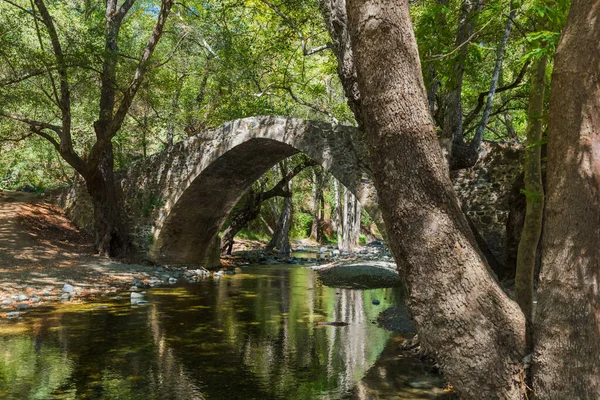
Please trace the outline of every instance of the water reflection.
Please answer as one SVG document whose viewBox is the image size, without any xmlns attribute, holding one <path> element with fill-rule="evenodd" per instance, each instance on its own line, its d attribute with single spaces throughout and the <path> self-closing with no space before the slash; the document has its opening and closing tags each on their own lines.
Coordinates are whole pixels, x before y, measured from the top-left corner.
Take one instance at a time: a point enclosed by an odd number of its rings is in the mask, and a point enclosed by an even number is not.
<svg viewBox="0 0 600 400">
<path fill-rule="evenodd" d="M 250 268 L 246 273 L 183 287 L 156 289 L 146 294 L 151 305 L 132 307 L 126 298 L 105 303 L 66 306 L 29 315 L 21 321 L 0 321 L 0 399 L 63 399 L 78 398 L 101 399 L 322 399 L 352 397 L 358 382 L 374 364 L 391 337 L 389 333 L 372 324 L 378 313 L 397 301 L 391 289 L 363 291 L 327 288 L 319 285 L 313 272 L 309 268 L 268 266 Z M 345 321 L 349 326 L 339 327 L 316 325 L 325 321 Z M 381 302 L 377 307 L 371 303 L 375 298 Z"/>
</svg>

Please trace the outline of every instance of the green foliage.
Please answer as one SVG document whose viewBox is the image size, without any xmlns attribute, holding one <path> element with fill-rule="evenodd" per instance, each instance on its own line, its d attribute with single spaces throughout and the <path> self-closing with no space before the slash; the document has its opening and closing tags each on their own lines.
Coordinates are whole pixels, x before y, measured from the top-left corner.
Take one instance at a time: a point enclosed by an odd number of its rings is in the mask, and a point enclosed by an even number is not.
<svg viewBox="0 0 600 400">
<path fill-rule="evenodd" d="M 293 222 L 290 231 L 290 237 L 295 239 L 298 238 L 303 238 L 307 237 L 310 233 L 311 226 L 313 218 L 311 213 L 301 212 L 294 213 Z"/>
</svg>

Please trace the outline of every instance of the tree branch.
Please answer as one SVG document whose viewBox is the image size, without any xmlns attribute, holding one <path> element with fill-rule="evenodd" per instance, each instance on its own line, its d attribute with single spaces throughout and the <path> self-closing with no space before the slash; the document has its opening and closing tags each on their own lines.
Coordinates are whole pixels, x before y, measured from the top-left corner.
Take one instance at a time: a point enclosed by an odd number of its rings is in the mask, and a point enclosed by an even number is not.
<svg viewBox="0 0 600 400">
<path fill-rule="evenodd" d="M 281 89 L 286 91 L 289 93 L 293 100 L 300 104 L 310 108 L 318 112 L 328 116 L 334 124 L 338 124 L 339 122 L 335 116 L 325 109 L 317 106 L 311 103 L 306 102 L 296 96 L 291 87 L 285 86 L 272 86 L 276 89 Z"/>
<path fill-rule="evenodd" d="M 55 132 L 60 136 L 62 134 L 62 130 L 60 126 L 55 125 L 35 120 L 30 119 L 19 115 L 0 112 L 0 116 L 21 122 L 25 123 L 33 127 L 49 129 Z"/>
<path fill-rule="evenodd" d="M 110 140 L 118 131 L 121 127 L 124 119 L 141 84 L 149 63 L 149 61 L 158 42 L 162 34 L 168 15 L 173 4 L 173 0 L 162 0 L 161 7 L 155 26 L 142 55 L 141 59 L 137 67 L 132 81 L 125 93 L 117 111 L 112 120 L 108 132 L 108 136 L 104 139 Z"/>
<path fill-rule="evenodd" d="M 275 12 L 278 16 L 282 18 L 285 23 L 292 29 L 299 39 L 301 43 L 301 46 L 304 56 L 308 56 L 324 50 L 331 48 L 332 44 L 328 43 L 311 49 L 307 49 L 307 44 L 302 33 L 290 19 L 276 6 L 268 0 L 260 0 Z"/>
<path fill-rule="evenodd" d="M 504 86 L 495 90 L 495 94 L 513 89 L 519 86 L 523 79 L 526 73 L 531 61 L 527 60 L 523 65 L 518 75 L 512 83 L 506 86 Z M 481 92 L 478 97 L 478 101 L 476 106 L 465 118 L 464 126 L 468 126 L 476 117 L 479 112 L 482 108 L 484 104 L 485 100 L 489 93 L 489 91 Z"/>
<path fill-rule="evenodd" d="M 287 185 L 289 181 L 290 181 L 303 170 L 308 167 L 318 165 L 313 159 L 309 159 L 297 165 L 294 169 L 290 171 L 285 175 L 282 178 L 273 188 L 265 192 L 261 193 L 262 202 L 276 196 L 285 197 L 289 197 L 290 193 L 287 189 Z"/>
<path fill-rule="evenodd" d="M 50 38 L 57 64 L 57 69 L 60 80 L 60 99 L 59 104 L 62 114 L 62 127 L 60 135 L 60 144 L 61 154 L 66 153 L 74 153 L 71 136 L 70 92 L 69 87 L 67 70 L 64 55 L 60 41 L 52 19 L 43 1 L 44 0 L 34 0 Z"/>
</svg>

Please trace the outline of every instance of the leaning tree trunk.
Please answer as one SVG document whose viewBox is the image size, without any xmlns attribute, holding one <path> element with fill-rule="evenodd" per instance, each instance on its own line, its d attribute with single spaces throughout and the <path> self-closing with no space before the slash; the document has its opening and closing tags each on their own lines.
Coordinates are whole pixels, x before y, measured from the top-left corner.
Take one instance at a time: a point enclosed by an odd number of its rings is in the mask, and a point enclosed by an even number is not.
<svg viewBox="0 0 600 400">
<path fill-rule="evenodd" d="M 548 134 L 547 191 L 543 244 L 542 269 L 535 322 L 535 349 L 533 380 L 537 399 L 567 399 L 590 400 L 600 398 L 600 245 L 600 137 L 600 0 L 574 0 L 556 53 L 551 86 Z"/>
<path fill-rule="evenodd" d="M 449 380 L 464 399 L 521 399 L 520 379 L 525 345 L 525 322 L 518 305 L 508 298 L 492 276 L 469 228 L 456 197 L 429 112 L 416 43 L 409 14 L 408 0 L 391 1 L 349 0 L 348 7 L 349 28 L 374 176 L 391 248 L 396 260 L 401 263 L 408 294 L 408 304 L 424 347 L 435 355 Z"/>
<path fill-rule="evenodd" d="M 531 324 L 533 320 L 533 294 L 538 244 L 541 236 L 544 205 L 544 194 L 541 165 L 541 145 L 543 129 L 544 96 L 545 92 L 547 56 L 545 55 L 535 61 L 532 69 L 528 116 L 527 143 L 525 152 L 524 177 L 525 194 L 527 202 L 524 223 L 518 248 L 515 284 L 515 297 L 525 316 L 528 323 L 528 333 L 531 329 Z M 528 334 L 528 341 L 532 336 Z"/>
<path fill-rule="evenodd" d="M 101 255 L 112 257 L 117 256 L 126 256 L 129 249 L 129 244 L 128 237 L 124 229 L 120 213 L 120 206 L 116 191 L 116 185 L 114 173 L 114 163 L 112 142 L 108 142 L 104 150 L 94 160 L 90 162 L 89 168 L 85 176 L 85 180 L 88 192 L 91 196 L 94 212 L 95 236 L 95 243 L 96 251 Z"/>
</svg>

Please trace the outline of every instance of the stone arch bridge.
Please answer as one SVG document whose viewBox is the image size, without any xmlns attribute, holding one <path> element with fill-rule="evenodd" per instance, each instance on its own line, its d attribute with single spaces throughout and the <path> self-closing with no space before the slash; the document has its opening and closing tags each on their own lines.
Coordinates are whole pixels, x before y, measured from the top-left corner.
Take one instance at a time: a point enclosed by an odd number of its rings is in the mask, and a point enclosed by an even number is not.
<svg viewBox="0 0 600 400">
<path fill-rule="evenodd" d="M 124 209 L 123 216 L 139 258 L 165 264 L 202 264 L 210 244 L 218 238 L 218 233 L 230 212 L 253 182 L 278 162 L 299 152 L 305 153 L 326 169 L 358 198 L 364 208 L 383 231 L 383 224 L 369 170 L 366 143 L 362 133 L 353 127 L 282 117 L 267 116 L 245 118 L 226 123 L 219 128 L 190 137 L 162 152 L 136 162 L 117 172 L 118 188 Z M 92 206 L 84 185 L 76 185 L 59 193 L 56 200 L 79 227 L 91 230 L 93 226 Z"/>
</svg>

